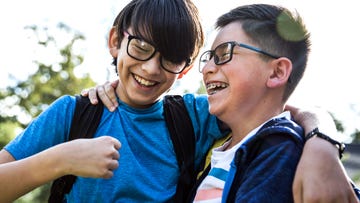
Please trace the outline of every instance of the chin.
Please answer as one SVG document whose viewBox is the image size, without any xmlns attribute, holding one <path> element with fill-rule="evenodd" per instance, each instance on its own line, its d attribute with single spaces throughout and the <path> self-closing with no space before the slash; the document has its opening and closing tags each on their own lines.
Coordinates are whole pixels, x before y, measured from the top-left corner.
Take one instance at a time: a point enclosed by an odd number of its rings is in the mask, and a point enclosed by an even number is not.
<svg viewBox="0 0 360 203">
<path fill-rule="evenodd" d="M 209 113 L 213 115 L 218 116 L 219 114 L 219 113 L 218 109 L 214 107 L 214 106 L 210 104 L 209 107 Z"/>
<path fill-rule="evenodd" d="M 215 97 L 211 98 L 210 97 L 208 101 L 209 103 L 209 113 L 218 117 L 219 117 L 225 113 L 229 108 L 228 106 L 229 104 L 227 100 L 223 98 L 221 99 L 220 100 L 218 96 L 215 100 Z"/>
</svg>

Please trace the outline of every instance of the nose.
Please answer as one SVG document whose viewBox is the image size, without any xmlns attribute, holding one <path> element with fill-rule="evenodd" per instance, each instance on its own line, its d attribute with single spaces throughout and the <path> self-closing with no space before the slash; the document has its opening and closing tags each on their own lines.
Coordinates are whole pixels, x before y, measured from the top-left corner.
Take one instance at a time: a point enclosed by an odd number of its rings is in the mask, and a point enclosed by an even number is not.
<svg viewBox="0 0 360 203">
<path fill-rule="evenodd" d="M 159 74 L 161 70 L 160 58 L 160 54 L 158 51 L 152 58 L 146 61 L 142 64 L 142 70 L 143 70 L 149 74 L 154 75 Z"/>
<path fill-rule="evenodd" d="M 213 73 L 217 71 L 217 65 L 215 63 L 213 58 L 207 62 L 202 69 L 202 73 L 205 77 L 206 74 Z"/>
</svg>

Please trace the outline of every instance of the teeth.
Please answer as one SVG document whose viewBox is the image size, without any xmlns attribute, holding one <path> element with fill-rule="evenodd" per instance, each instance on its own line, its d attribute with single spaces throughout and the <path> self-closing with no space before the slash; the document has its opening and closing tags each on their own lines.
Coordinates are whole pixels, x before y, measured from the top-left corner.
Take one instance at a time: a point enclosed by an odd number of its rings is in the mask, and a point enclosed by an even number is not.
<svg viewBox="0 0 360 203">
<path fill-rule="evenodd" d="M 209 95 L 213 95 L 214 94 L 220 90 L 225 88 L 229 85 L 225 83 L 221 83 L 217 82 L 219 83 L 211 83 L 206 85 L 206 88 Z"/>
<path fill-rule="evenodd" d="M 149 81 L 137 75 L 134 75 L 135 80 L 142 85 L 147 86 L 152 86 L 156 84 L 155 82 Z"/>
<path fill-rule="evenodd" d="M 212 83 L 210 84 L 209 84 L 206 86 L 207 90 L 211 90 L 217 88 L 226 88 L 228 85 L 224 83 Z"/>
</svg>

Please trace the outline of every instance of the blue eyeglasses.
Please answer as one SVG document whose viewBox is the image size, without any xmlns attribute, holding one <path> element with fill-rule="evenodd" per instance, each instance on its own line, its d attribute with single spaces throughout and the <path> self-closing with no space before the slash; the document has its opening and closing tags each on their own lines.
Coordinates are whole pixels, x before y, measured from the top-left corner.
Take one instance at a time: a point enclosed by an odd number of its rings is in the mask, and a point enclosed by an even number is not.
<svg viewBox="0 0 360 203">
<path fill-rule="evenodd" d="M 234 41 L 229 41 L 231 42 L 226 42 L 219 45 L 213 50 L 210 50 L 206 51 L 201 55 L 199 63 L 199 71 L 202 72 L 205 65 L 213 58 L 214 58 L 214 63 L 217 65 L 222 65 L 232 60 L 233 52 L 233 50 L 236 45 L 240 47 L 248 49 L 262 54 L 270 57 L 276 59 L 281 58 L 278 56 L 274 55 L 262 50 L 259 48 L 245 44 L 236 42 Z"/>
</svg>

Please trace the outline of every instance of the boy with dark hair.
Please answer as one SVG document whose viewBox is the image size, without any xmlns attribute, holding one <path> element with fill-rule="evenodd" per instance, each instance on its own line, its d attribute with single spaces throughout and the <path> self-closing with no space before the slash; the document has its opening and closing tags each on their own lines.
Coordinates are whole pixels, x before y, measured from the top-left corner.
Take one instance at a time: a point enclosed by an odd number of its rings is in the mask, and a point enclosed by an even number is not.
<svg viewBox="0 0 360 203">
<path fill-rule="evenodd" d="M 309 34 L 299 15 L 283 7 L 264 4 L 253 4 L 238 7 L 219 17 L 215 25 L 219 31 L 212 45 L 212 49 L 203 53 L 200 58 L 200 69 L 208 93 L 209 111 L 230 127 L 232 134 L 231 138 L 221 146 L 212 150 L 211 163 L 211 168 L 200 184 L 195 197 L 195 202 L 293 202 L 292 186 L 298 162 L 301 156 L 304 143 L 303 129 L 293 121 L 290 112 L 284 111 L 285 103 L 301 79 L 305 70 L 310 48 Z M 316 133 L 320 136 L 319 131 L 312 131 Z"/>
<path fill-rule="evenodd" d="M 133 0 L 122 10 L 116 18 L 109 34 L 108 44 L 110 52 L 114 59 L 120 82 L 116 90 L 120 104 L 118 111 L 113 113 L 105 109 L 94 137 L 97 141 L 101 136 L 108 135 L 106 142 L 109 146 L 109 151 L 104 154 L 105 163 L 102 167 L 106 174 L 86 174 L 80 169 L 64 168 L 61 161 L 57 167 L 56 177 L 46 177 L 50 180 L 69 173 L 86 177 L 78 177 L 66 199 L 67 202 L 166 202 L 171 201 L 175 193 L 179 175 L 179 169 L 173 145 L 164 118 L 163 102 L 161 98 L 181 75 L 192 67 L 193 62 L 203 44 L 204 38 L 196 6 L 189 0 Z M 75 98 L 71 96 L 64 96 L 56 101 L 37 118 L 17 137 L 0 152 L 0 163 L 23 159 L 67 141 L 75 107 Z M 208 105 L 206 96 L 196 97 L 190 94 L 182 96 L 194 127 L 196 149 L 195 154 L 195 164 L 198 165 L 215 139 L 219 138 L 222 134 L 218 127 L 216 118 L 208 113 Z M 6 183 L 1 193 L 7 193 L 11 188 L 5 188 Z M 109 179 L 93 178 L 84 178 L 89 177 L 113 177 Z M 90 167 L 86 164 L 83 168 Z M 90 165 L 95 167 L 96 163 Z M 117 158 L 120 166 L 118 167 Z"/>
</svg>

